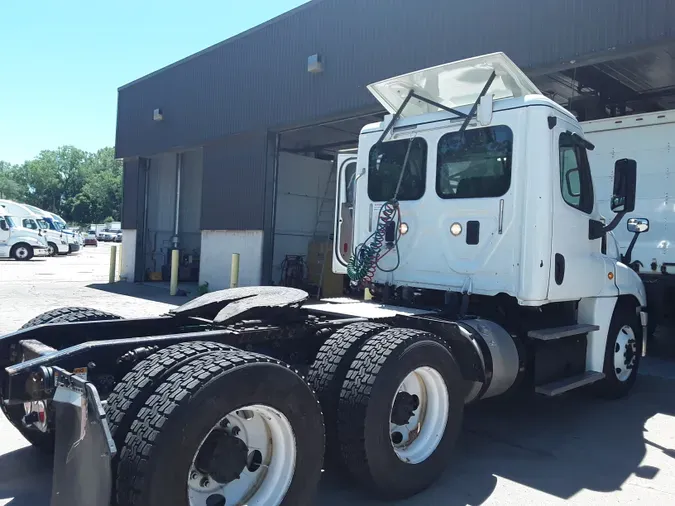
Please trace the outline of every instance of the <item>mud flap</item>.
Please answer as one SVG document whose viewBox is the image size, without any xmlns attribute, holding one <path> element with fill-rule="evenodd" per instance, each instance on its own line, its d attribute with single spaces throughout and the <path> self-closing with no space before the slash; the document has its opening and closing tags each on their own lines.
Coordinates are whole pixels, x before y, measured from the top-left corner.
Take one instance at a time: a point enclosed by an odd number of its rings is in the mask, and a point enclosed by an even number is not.
<svg viewBox="0 0 675 506">
<path fill-rule="evenodd" d="M 53 400 L 55 415 L 55 448 L 52 493 L 50 506 L 109 506 L 112 489 L 111 460 L 116 453 L 116 448 L 111 436 L 102 403 L 94 386 L 78 377 L 60 370 L 56 380 L 57 387 Z"/>
</svg>

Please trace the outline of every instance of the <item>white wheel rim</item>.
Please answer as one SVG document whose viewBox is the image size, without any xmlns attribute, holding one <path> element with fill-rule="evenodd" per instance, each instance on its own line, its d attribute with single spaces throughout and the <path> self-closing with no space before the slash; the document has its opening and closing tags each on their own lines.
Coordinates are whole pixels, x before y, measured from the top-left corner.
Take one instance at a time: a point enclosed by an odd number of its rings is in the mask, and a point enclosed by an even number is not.
<svg viewBox="0 0 675 506">
<path fill-rule="evenodd" d="M 614 369 L 616 376 L 619 381 L 624 382 L 628 380 L 632 374 L 634 370 L 637 353 L 637 342 L 635 334 L 630 326 L 626 325 L 620 329 L 615 343 L 614 352 Z"/>
<path fill-rule="evenodd" d="M 281 504 L 291 484 L 295 472 L 296 456 L 296 441 L 291 424 L 283 414 L 268 406 L 252 405 L 228 414 L 211 431 L 220 430 L 238 438 L 248 447 L 248 461 L 239 478 L 224 484 L 218 482 L 208 474 L 203 474 L 196 466 L 197 456 L 207 438 L 204 439 L 195 455 L 187 479 L 189 506 L 206 506 L 212 504 L 224 504 L 228 506 L 277 506 Z M 207 502 L 211 496 L 226 502 Z M 238 432 L 232 429 L 238 427 Z"/>
<path fill-rule="evenodd" d="M 18 258 L 23 259 L 27 258 L 28 256 L 28 250 L 24 247 L 18 247 L 16 253 Z"/>
<path fill-rule="evenodd" d="M 55 252 L 54 246 L 50 245 L 48 247 L 48 253 L 49 255 L 53 255 Z"/>
<path fill-rule="evenodd" d="M 447 425 L 449 413 L 449 396 L 447 387 L 440 373 L 431 367 L 421 367 L 408 374 L 399 387 L 393 402 L 389 419 L 390 429 L 390 440 L 396 454 L 401 461 L 411 464 L 417 464 L 423 462 L 433 454 L 442 440 Z M 417 398 L 416 406 L 407 422 L 403 423 L 410 411 L 402 416 L 397 408 L 397 402 L 407 402 L 411 399 L 408 395 Z M 406 396 L 401 396 L 403 392 Z"/>
</svg>

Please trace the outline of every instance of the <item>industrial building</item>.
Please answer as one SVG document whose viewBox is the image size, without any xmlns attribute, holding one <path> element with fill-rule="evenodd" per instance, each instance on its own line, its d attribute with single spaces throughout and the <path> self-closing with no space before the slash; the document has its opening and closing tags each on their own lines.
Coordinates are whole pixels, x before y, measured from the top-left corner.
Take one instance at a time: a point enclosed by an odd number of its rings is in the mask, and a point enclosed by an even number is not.
<svg viewBox="0 0 675 506">
<path fill-rule="evenodd" d="M 241 254 L 239 285 L 279 284 L 288 274 L 286 257 L 300 255 L 314 272 L 323 247 L 330 247 L 335 188 L 334 159 L 338 151 L 356 147 L 361 127 L 381 120 L 386 113 L 365 88 L 370 83 L 418 69 L 501 50 L 525 71 L 544 94 L 573 111 L 581 121 L 674 108 L 675 104 L 675 0 L 472 0 L 313 0 L 279 17 L 119 88 L 116 156 L 124 161 L 122 277 L 137 282 L 166 277 L 171 249 L 181 250 L 180 280 L 207 283 L 212 290 L 229 286 L 231 253 Z"/>
</svg>

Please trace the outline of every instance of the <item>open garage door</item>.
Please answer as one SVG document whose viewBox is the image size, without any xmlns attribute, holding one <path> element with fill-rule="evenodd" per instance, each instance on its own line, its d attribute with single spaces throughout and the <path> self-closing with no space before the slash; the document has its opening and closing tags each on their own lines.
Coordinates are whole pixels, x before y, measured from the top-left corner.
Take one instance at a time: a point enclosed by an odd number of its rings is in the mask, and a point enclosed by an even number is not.
<svg viewBox="0 0 675 506">
<path fill-rule="evenodd" d="M 340 166 L 346 156 L 354 160 L 360 131 L 365 125 L 382 120 L 384 113 L 377 113 L 280 133 L 279 147 L 272 275 L 274 284 L 303 288 L 315 296 L 330 297 L 341 296 L 348 291 L 348 283 L 345 278 L 346 268 L 338 269 L 334 272 L 332 258 L 336 248 L 335 225 L 337 182 L 339 177 L 345 177 L 344 168 Z M 342 249 L 342 242 L 337 249 Z"/>
</svg>

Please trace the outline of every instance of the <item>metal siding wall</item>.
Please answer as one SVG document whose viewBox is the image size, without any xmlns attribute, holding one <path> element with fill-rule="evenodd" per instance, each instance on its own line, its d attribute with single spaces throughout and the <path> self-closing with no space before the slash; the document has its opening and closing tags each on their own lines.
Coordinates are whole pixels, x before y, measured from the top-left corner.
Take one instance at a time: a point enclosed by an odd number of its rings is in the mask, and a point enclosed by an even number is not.
<svg viewBox="0 0 675 506">
<path fill-rule="evenodd" d="M 180 248 L 188 253 L 201 248 L 201 210 L 203 167 L 202 149 L 191 151 L 185 152 L 183 156 L 183 169 L 181 175 L 181 189 L 179 223 L 179 230 Z"/>
<path fill-rule="evenodd" d="M 310 123 L 328 117 L 374 107 L 375 102 L 364 87 L 368 83 L 397 74 L 461 58 L 502 50 L 524 68 L 538 68 L 582 59 L 602 52 L 626 49 L 630 46 L 660 42 L 674 37 L 675 8 L 672 0 L 480 0 L 468 2 L 441 0 L 322 0 L 216 48 L 119 90 L 118 106 L 117 155 L 123 157 L 162 152 L 172 148 L 196 146 L 229 134 L 285 125 Z M 324 57 L 325 72 L 314 76 L 306 71 L 307 57 L 318 52 Z M 166 119 L 160 123 L 152 122 L 152 109 L 161 107 Z"/>
<path fill-rule="evenodd" d="M 138 200 L 144 196 L 138 194 L 141 186 L 139 183 L 139 159 L 124 160 L 123 167 L 123 193 L 122 214 L 121 219 L 122 225 L 122 229 L 134 229 L 138 228 L 138 221 L 143 218 L 138 216 Z"/>
<path fill-rule="evenodd" d="M 230 136 L 217 143 L 208 145 L 203 148 L 203 177 L 201 215 L 201 230 L 263 230 L 265 224 L 266 180 L 268 161 L 268 132 L 255 132 L 253 133 Z"/>
</svg>

